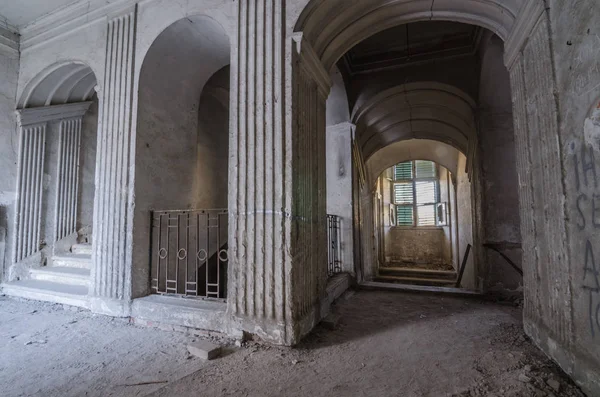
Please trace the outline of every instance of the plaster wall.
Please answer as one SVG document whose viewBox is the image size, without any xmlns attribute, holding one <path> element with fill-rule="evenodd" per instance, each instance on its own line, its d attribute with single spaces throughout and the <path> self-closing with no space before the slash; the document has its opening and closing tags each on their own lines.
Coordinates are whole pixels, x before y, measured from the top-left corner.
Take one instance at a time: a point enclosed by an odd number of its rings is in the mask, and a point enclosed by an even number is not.
<svg viewBox="0 0 600 397">
<path fill-rule="evenodd" d="M 349 122 L 350 120 L 350 112 L 344 79 L 342 74 L 338 68 L 334 67 L 330 76 L 332 86 L 326 104 L 326 123 L 327 127 Z"/>
<path fill-rule="evenodd" d="M 342 266 L 343 270 L 354 274 L 353 242 L 352 193 L 352 131 L 351 126 L 348 122 L 328 127 L 326 133 L 327 158 L 326 160 L 327 178 L 327 214 L 336 215 L 341 218 L 341 245 L 340 243 Z"/>
<path fill-rule="evenodd" d="M 413 228 L 391 227 L 386 234 L 385 243 L 386 250 L 385 257 L 387 263 L 400 262 L 412 262 L 422 264 L 440 264 L 447 263 L 447 259 L 445 256 L 445 247 L 446 243 L 443 228 Z"/>
<path fill-rule="evenodd" d="M 11 262 L 11 258 L 13 235 L 13 218 L 16 195 L 17 164 L 19 145 L 19 138 L 15 113 L 15 108 L 18 76 L 19 72 L 19 55 L 17 51 L 0 46 L 0 171 L 0 280 L 3 279 L 4 272 Z M 7 32 L 13 39 L 17 38 Z"/>
<path fill-rule="evenodd" d="M 483 243 L 494 244 L 518 266 L 521 267 L 521 244 L 518 184 L 510 86 L 510 77 L 503 63 L 503 42 L 495 35 L 488 38 L 482 46 L 478 117 L 479 123 L 479 149 L 481 165 L 482 201 Z M 522 276 L 513 269 L 499 254 L 489 249 L 483 248 L 483 275 L 486 288 L 515 290 L 522 286 Z"/>
<path fill-rule="evenodd" d="M 458 251 L 459 265 L 462 263 L 468 243 L 473 246 L 473 225 L 472 202 L 472 185 L 466 172 L 466 158 L 463 154 L 459 154 L 457 177 L 457 200 Z M 475 256 L 473 250 L 471 250 L 465 269 L 461 285 L 465 288 L 474 289 L 477 287 L 476 279 L 475 260 Z"/>
<path fill-rule="evenodd" d="M 227 209 L 228 189 L 229 113 L 230 69 L 227 65 L 214 74 L 206 84 L 200 98 L 198 118 L 197 154 L 195 172 L 194 191 L 194 208 L 209 209 Z"/>
<path fill-rule="evenodd" d="M 92 233 L 95 187 L 96 153 L 97 143 L 98 111 L 98 101 L 97 96 L 93 96 L 91 105 L 83 118 L 81 136 L 79 179 L 78 219 L 77 229 L 80 234 L 81 242 L 92 242 Z"/>
</svg>

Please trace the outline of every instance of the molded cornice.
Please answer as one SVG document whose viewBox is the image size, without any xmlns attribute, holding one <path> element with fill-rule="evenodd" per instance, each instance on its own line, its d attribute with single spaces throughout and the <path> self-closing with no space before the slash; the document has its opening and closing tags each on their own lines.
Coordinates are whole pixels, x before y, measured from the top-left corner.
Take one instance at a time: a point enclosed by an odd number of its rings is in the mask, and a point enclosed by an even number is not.
<svg viewBox="0 0 600 397">
<path fill-rule="evenodd" d="M 0 53 L 8 55 L 8 56 L 17 57 L 19 53 L 19 35 L 15 33 L 16 29 L 3 22 L 0 22 Z"/>
<path fill-rule="evenodd" d="M 47 106 L 35 108 L 19 109 L 16 112 L 20 127 L 52 121 L 79 117 L 83 117 L 87 111 L 92 102 L 89 101 L 70 104 Z"/>
<path fill-rule="evenodd" d="M 110 17 L 112 15 L 117 15 L 130 8 L 135 6 L 136 0 L 119 0 L 109 3 L 102 0 L 92 0 L 84 2 L 78 2 L 58 9 L 49 14 L 47 14 L 26 26 L 20 29 L 21 39 L 21 50 L 25 51 L 47 41 L 81 28 L 88 26 Z"/>
</svg>

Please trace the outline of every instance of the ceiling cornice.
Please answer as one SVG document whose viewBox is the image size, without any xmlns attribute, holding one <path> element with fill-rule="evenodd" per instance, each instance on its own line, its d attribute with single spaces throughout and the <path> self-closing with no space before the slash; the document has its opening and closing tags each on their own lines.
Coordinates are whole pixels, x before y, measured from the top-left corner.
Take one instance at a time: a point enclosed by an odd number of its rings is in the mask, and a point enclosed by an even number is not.
<svg viewBox="0 0 600 397">
<path fill-rule="evenodd" d="M 93 24 L 104 19 L 109 15 L 117 13 L 122 10 L 132 7 L 136 2 L 136 0 L 117 0 L 107 4 L 105 0 L 91 0 L 89 1 L 73 3 L 64 7 L 59 8 L 52 12 L 41 17 L 20 29 L 21 39 L 21 51 L 27 51 L 43 43 L 60 37 L 65 34 L 73 31 Z"/>
<path fill-rule="evenodd" d="M 18 57 L 19 53 L 20 46 L 19 39 L 19 35 L 5 25 L 0 22 L 0 53 L 12 57 Z"/>
</svg>

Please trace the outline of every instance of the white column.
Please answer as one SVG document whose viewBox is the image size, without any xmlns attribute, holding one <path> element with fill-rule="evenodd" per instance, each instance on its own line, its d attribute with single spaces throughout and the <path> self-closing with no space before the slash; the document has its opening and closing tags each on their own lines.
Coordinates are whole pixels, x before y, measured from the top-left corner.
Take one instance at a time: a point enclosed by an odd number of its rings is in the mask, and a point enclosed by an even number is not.
<svg viewBox="0 0 600 397">
<path fill-rule="evenodd" d="M 17 110 L 20 132 L 16 209 L 15 218 L 15 227 L 16 233 L 13 254 L 13 262 L 17 263 L 31 256 L 40 251 L 40 231 L 43 188 L 44 161 L 47 123 L 68 119 L 81 119 L 89 107 L 91 102 L 79 103 Z M 70 183 L 78 183 L 71 175 Z"/>
<path fill-rule="evenodd" d="M 102 88 L 102 103 L 99 116 L 96 173 L 95 181 L 96 185 L 93 230 L 93 265 L 91 295 L 91 307 L 93 311 L 106 314 L 127 316 L 129 312 L 129 302 L 131 298 L 131 245 L 128 230 L 132 222 L 132 212 L 129 204 L 130 196 L 131 177 L 129 171 L 132 160 L 132 147 L 134 140 L 131 131 L 133 72 L 136 8 L 132 7 L 122 14 L 109 20 L 107 30 L 106 67 Z"/>
</svg>

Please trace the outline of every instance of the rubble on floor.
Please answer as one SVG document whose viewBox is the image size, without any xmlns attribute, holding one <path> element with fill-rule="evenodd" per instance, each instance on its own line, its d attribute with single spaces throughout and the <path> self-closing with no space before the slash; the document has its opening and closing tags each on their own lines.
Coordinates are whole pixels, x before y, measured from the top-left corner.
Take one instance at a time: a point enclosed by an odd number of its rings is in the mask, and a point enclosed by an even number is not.
<svg viewBox="0 0 600 397">
<path fill-rule="evenodd" d="M 340 316 L 334 330 L 319 325 L 296 349 L 274 346 L 256 340 L 236 341 L 191 330 L 186 333 L 137 326 L 124 319 L 115 319 L 61 306 L 0 297 L 0 357 L 7 358 L 0 367 L 0 381 L 3 397 L 24 396 L 62 397 L 77 396 L 261 396 L 316 396 L 491 397 L 579 397 L 583 395 L 571 381 L 529 341 L 522 331 L 520 308 L 486 301 L 445 296 L 376 291 L 359 291 L 345 294 L 334 306 L 335 313 Z M 189 354 L 187 346 L 204 340 L 222 347 L 220 357 L 209 362 Z"/>
</svg>

